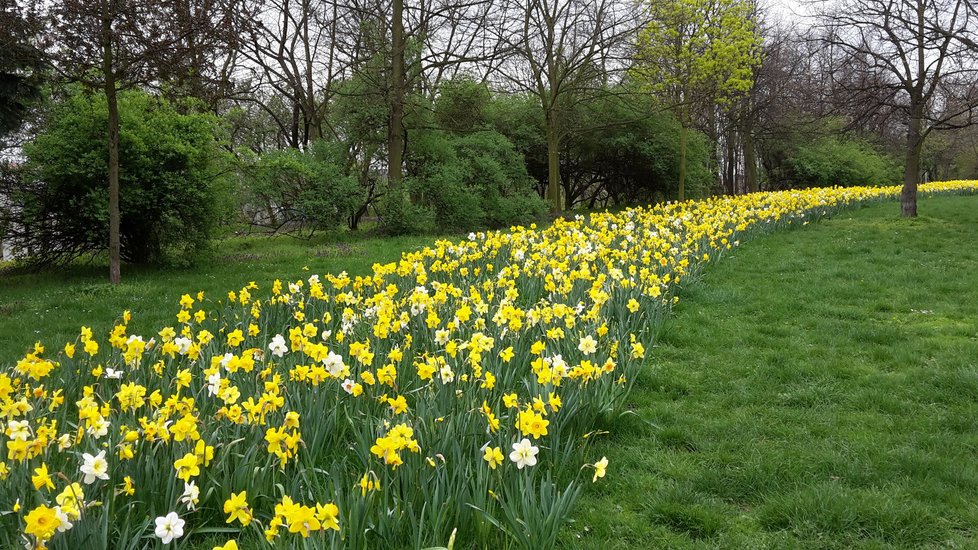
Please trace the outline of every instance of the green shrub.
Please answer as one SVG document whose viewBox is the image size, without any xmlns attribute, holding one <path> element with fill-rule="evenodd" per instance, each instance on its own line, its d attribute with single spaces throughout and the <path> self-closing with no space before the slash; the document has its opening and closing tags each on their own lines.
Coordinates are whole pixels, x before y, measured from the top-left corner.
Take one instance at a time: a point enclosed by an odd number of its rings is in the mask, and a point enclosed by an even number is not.
<svg viewBox="0 0 978 550">
<path fill-rule="evenodd" d="M 320 140 L 313 143 L 309 151 L 304 152 L 296 149 L 286 149 L 270 151 L 246 163 L 246 176 L 243 180 L 241 207 L 251 222 L 277 230 L 301 228 L 328 229 L 343 225 L 361 202 L 361 191 L 355 179 L 344 172 L 335 143 Z"/>
<path fill-rule="evenodd" d="M 454 135 L 438 131 L 418 132 L 414 139 L 411 159 L 412 171 L 407 183 L 414 201 L 431 209 L 437 226 L 442 230 L 463 231 L 487 227 L 498 228 L 528 221 L 545 212 L 545 205 L 536 192 L 533 180 L 527 174 L 525 164 L 508 139 L 491 129 L 466 134 Z"/>
<path fill-rule="evenodd" d="M 651 100 L 634 98 L 620 94 L 601 93 L 592 100 L 578 104 L 572 117 L 574 126 L 566 138 L 567 159 L 561 169 L 564 179 L 575 183 L 573 197 L 576 205 L 594 206 L 586 202 L 588 197 L 606 197 L 614 204 L 644 204 L 675 198 L 678 194 L 681 124 L 668 111 L 656 113 L 656 106 Z M 710 139 L 701 132 L 691 129 L 688 133 L 685 191 L 688 198 L 700 198 L 711 195 L 716 179 L 710 165 Z"/>
<path fill-rule="evenodd" d="M 630 204 L 645 204 L 676 197 L 678 190 L 679 144 L 679 123 L 671 114 L 663 113 L 653 99 L 632 94 L 626 87 L 592 91 L 592 95 L 572 101 L 563 114 L 562 129 L 565 135 L 560 156 L 562 185 L 572 208 Z M 523 95 L 503 95 L 493 97 L 485 113 L 492 127 L 510 140 L 522 157 L 528 173 L 535 182 L 539 193 L 543 194 L 549 176 L 544 116 L 537 99 Z M 691 198 L 706 196 L 712 193 L 716 179 L 711 167 L 709 138 L 701 132 L 690 130 L 687 157 L 686 195 Z"/>
<path fill-rule="evenodd" d="M 377 201 L 376 209 L 380 217 L 380 224 L 383 232 L 390 235 L 398 235 L 419 234 L 433 231 L 436 227 L 435 216 L 430 206 L 413 202 L 403 188 L 394 190 L 388 189 Z"/>
<path fill-rule="evenodd" d="M 136 91 L 119 94 L 120 130 L 120 196 L 122 259 L 131 262 L 187 261 L 207 245 L 212 229 L 229 214 L 231 201 L 225 166 L 226 155 L 218 144 L 220 126 L 214 115 L 181 113 L 168 101 Z M 22 174 L 23 188 L 12 195 L 19 226 L 29 229 L 18 238 L 17 247 L 30 251 L 39 262 L 66 261 L 83 254 L 107 250 L 108 241 L 108 197 L 107 108 L 104 96 L 75 92 L 54 106 L 35 141 L 23 148 L 28 161 Z"/>
<path fill-rule="evenodd" d="M 875 150 L 872 145 L 865 141 L 853 138 L 826 137 L 809 144 L 800 146 L 789 161 L 793 178 L 792 185 L 805 187 L 818 186 L 859 186 L 890 185 L 899 183 L 902 176 L 900 164 L 892 158 Z"/>
</svg>

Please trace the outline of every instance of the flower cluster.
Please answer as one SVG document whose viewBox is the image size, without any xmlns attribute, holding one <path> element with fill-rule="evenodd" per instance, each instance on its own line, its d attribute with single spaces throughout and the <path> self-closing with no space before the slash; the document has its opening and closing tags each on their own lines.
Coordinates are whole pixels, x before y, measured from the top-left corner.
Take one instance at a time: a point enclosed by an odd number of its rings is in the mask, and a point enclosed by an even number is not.
<svg viewBox="0 0 978 550">
<path fill-rule="evenodd" d="M 814 219 L 853 203 L 895 196 L 897 188 L 832 188 L 726 197 L 560 219 L 546 229 L 516 227 L 506 232 L 473 233 L 461 242 L 439 241 L 389 264 L 375 264 L 370 275 L 325 274 L 262 286 L 254 282 L 214 299 L 201 293 L 182 295 L 171 325 L 143 335 L 132 333 L 128 311 L 106 336 L 83 327 L 76 339 L 52 351 L 39 342 L 15 364 L 0 369 L 0 512 L 0 545 L 11 548 L 18 541 L 40 549 L 56 538 L 78 548 L 101 536 L 100 546 L 142 545 L 140 538 L 155 535 L 163 544 L 198 533 L 238 530 L 241 540 L 279 544 L 393 546 L 404 540 L 440 545 L 451 536 L 508 538 L 564 521 L 584 464 L 594 483 L 607 475 L 608 460 L 585 461 L 596 419 L 620 409 L 660 322 L 678 298 L 677 291 L 706 264 L 757 231 Z M 560 514 L 541 515 L 535 500 L 557 496 L 569 503 Z M 931 192 L 975 191 L 976 182 L 950 182 L 922 187 Z M 562 493 L 552 490 L 557 482 L 569 487 Z"/>
</svg>

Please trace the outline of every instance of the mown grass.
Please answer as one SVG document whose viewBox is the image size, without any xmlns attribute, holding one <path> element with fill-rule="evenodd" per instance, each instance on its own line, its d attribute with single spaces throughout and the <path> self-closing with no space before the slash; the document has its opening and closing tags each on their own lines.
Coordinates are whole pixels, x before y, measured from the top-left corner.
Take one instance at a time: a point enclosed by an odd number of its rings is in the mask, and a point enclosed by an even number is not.
<svg viewBox="0 0 978 550">
<path fill-rule="evenodd" d="M 288 236 L 234 237 L 218 241 L 208 258 L 191 268 L 165 268 L 123 265 L 123 283 L 114 287 L 107 282 L 107 266 L 79 264 L 57 270 L 37 273 L 17 272 L 0 273 L 0 363 L 15 362 L 36 340 L 57 347 L 75 339 L 81 325 L 91 326 L 97 333 L 106 334 L 126 308 L 132 312 L 134 333 L 154 334 L 161 327 L 175 324 L 181 295 L 202 290 L 213 297 L 222 296 L 253 281 L 268 286 L 274 279 L 293 280 L 317 273 L 346 271 L 352 275 L 368 275 L 374 262 L 393 262 L 405 251 L 431 243 L 432 236 L 386 238 L 351 233 L 323 234 L 308 239 L 299 239 Z"/>
<path fill-rule="evenodd" d="M 977 547 L 978 536 L 978 246 L 978 196 L 932 198 L 922 201 L 920 219 L 901 220 L 892 201 L 847 212 L 818 224 L 765 236 L 740 248 L 707 270 L 701 281 L 686 290 L 631 395 L 632 411 L 617 421 L 595 452 L 610 457 L 608 478 L 587 491 L 562 541 L 566 548 L 824 548 Z"/>
</svg>

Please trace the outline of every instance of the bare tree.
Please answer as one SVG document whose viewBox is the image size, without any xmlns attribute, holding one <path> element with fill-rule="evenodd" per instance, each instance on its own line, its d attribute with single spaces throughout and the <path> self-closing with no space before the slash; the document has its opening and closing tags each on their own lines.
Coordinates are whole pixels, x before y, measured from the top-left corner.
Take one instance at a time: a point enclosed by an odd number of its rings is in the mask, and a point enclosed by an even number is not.
<svg viewBox="0 0 978 550">
<path fill-rule="evenodd" d="M 241 3 L 235 11 L 237 24 L 241 30 L 238 52 L 242 59 L 242 71 L 251 84 L 251 93 L 238 96 L 242 99 L 256 102 L 275 122 L 291 147 L 300 148 L 330 132 L 326 125 L 327 109 L 337 80 L 342 74 L 346 64 L 339 59 L 338 31 L 341 15 L 339 6 L 319 0 L 254 0 Z M 282 100 L 287 105 L 284 113 L 274 105 Z"/>
<path fill-rule="evenodd" d="M 452 1 L 448 0 L 352 0 L 343 2 L 328 0 L 252 0 L 238 11 L 240 23 L 247 30 L 241 49 L 256 89 L 254 96 L 286 134 L 292 147 L 306 147 L 311 140 L 330 135 L 340 137 L 335 128 L 329 128 L 328 110 L 338 95 L 351 92 L 342 85 L 353 76 L 369 86 L 357 86 L 355 91 L 371 103 L 382 96 L 388 108 L 386 155 L 388 180 L 392 188 L 398 187 L 403 177 L 404 154 L 407 148 L 405 120 L 409 110 L 409 95 L 416 93 L 432 94 L 440 81 L 457 73 L 462 68 L 496 57 L 485 29 L 491 14 L 496 11 L 489 0 Z M 283 99 L 294 107 L 290 114 L 276 111 L 262 97 Z M 358 159 L 356 165 L 370 164 L 368 159 Z"/>
<path fill-rule="evenodd" d="M 176 49 L 181 55 L 167 59 L 165 65 L 159 68 L 159 78 L 168 84 L 168 95 L 192 97 L 201 101 L 212 111 L 220 111 L 223 101 L 235 95 L 236 77 L 241 61 L 238 51 L 242 30 L 234 16 L 239 4 L 245 0 L 173 0 L 173 25 L 178 29 L 181 42 Z"/>
<path fill-rule="evenodd" d="M 539 101 L 545 116 L 548 158 L 548 174 L 546 197 L 555 213 L 561 211 L 564 206 L 561 196 L 560 151 L 563 138 L 562 118 L 574 101 L 596 87 L 596 83 L 607 83 L 614 73 L 624 70 L 633 35 L 644 25 L 634 4 L 610 0 L 527 0 L 509 3 L 505 8 L 510 20 L 498 27 L 498 40 L 509 54 L 507 61 L 495 67 L 495 75 L 509 88 L 529 93 Z"/>
<path fill-rule="evenodd" d="M 926 137 L 935 130 L 957 128 L 973 124 L 978 110 L 978 5 L 972 0 L 829 0 L 817 3 L 817 40 L 826 47 L 837 49 L 857 72 L 858 89 L 875 89 L 876 109 L 881 105 L 898 109 L 903 115 L 906 127 L 904 182 L 901 198 L 902 215 L 909 217 L 917 216 L 917 188 L 921 178 L 921 153 Z"/>
</svg>

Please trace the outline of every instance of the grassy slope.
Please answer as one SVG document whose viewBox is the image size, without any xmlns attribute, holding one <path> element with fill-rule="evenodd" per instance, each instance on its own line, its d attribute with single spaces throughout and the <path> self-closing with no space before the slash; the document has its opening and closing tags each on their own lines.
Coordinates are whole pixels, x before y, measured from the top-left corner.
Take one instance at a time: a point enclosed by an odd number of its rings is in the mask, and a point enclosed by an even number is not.
<svg viewBox="0 0 978 550">
<path fill-rule="evenodd" d="M 894 202 L 865 208 L 814 225 L 763 237 L 726 256 L 685 294 L 632 394 L 635 416 L 623 417 L 595 452 L 610 457 L 609 477 L 587 492 L 576 512 L 577 522 L 565 531 L 564 545 L 573 548 L 720 547 L 729 548 L 978 547 L 978 246 L 978 196 L 926 199 L 919 220 L 898 220 Z"/>
<path fill-rule="evenodd" d="M 134 266 L 123 266 L 123 283 L 115 288 L 107 283 L 107 268 L 79 266 L 57 272 L 34 274 L 0 275 L 0 364 L 16 361 L 37 339 L 55 348 L 75 339 L 82 324 L 105 334 L 127 308 L 133 313 L 132 333 L 150 336 L 161 327 L 174 324 L 180 295 L 204 290 L 211 299 L 223 298 L 228 290 L 237 290 L 253 280 L 260 285 L 270 285 L 275 278 L 294 280 L 318 273 L 346 271 L 352 275 L 370 274 L 372 263 L 394 261 L 405 251 L 431 242 L 432 237 L 362 238 L 349 234 L 327 236 L 323 235 L 310 240 L 299 240 L 285 236 L 273 238 L 235 238 L 220 242 L 211 260 L 193 268 L 163 270 Z"/>
</svg>

